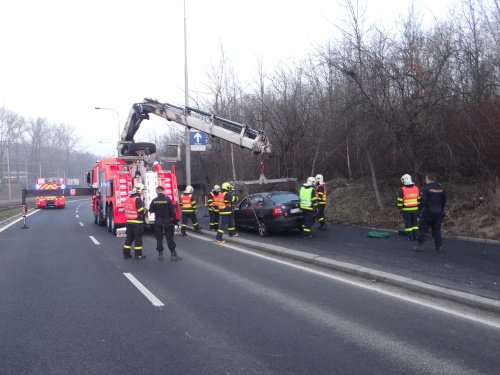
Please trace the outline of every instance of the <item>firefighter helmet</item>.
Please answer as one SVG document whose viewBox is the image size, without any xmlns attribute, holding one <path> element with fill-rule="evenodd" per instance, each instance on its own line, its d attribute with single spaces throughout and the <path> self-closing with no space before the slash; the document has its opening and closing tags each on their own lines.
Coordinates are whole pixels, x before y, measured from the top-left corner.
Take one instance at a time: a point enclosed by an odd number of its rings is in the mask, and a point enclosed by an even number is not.
<svg viewBox="0 0 500 375">
<path fill-rule="evenodd" d="M 314 186 L 316 182 L 316 179 L 313 177 L 308 177 L 305 184 L 307 186 Z"/>
<path fill-rule="evenodd" d="M 323 184 L 324 183 L 324 179 L 322 174 L 317 174 L 315 178 L 316 182 L 320 184 Z"/>
<path fill-rule="evenodd" d="M 194 192 L 194 188 L 192 186 L 188 185 L 189 186 L 186 186 L 185 192 L 190 194 Z"/>
<path fill-rule="evenodd" d="M 222 185 L 222 189 L 227 191 L 230 190 L 231 190 L 231 184 L 228 182 L 224 182 Z"/>
<path fill-rule="evenodd" d="M 409 185 L 413 184 L 411 176 L 408 174 L 406 174 L 401 177 L 401 181 L 403 185 Z"/>
<path fill-rule="evenodd" d="M 134 190 L 139 191 L 143 190 L 144 189 L 144 185 L 141 183 L 136 183 L 134 186 Z"/>
<path fill-rule="evenodd" d="M 220 186 L 216 184 L 216 185 L 213 186 L 213 190 L 216 191 L 220 191 L 221 190 Z"/>
</svg>

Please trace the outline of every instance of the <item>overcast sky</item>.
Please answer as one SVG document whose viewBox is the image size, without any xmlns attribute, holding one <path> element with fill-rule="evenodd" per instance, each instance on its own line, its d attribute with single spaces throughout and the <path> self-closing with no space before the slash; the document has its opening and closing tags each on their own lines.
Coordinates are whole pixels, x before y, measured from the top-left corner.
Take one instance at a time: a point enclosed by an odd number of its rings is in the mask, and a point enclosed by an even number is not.
<svg viewBox="0 0 500 375">
<path fill-rule="evenodd" d="M 78 148 L 104 155 L 113 153 L 112 145 L 97 142 L 116 142 L 118 137 L 118 117 L 113 111 L 94 110 L 96 106 L 109 108 L 118 111 L 121 129 L 133 104 L 147 97 L 178 104 L 184 104 L 184 59 L 183 0 L 0 0 L 0 105 L 25 117 L 45 117 L 50 123 L 64 123 L 73 127 L 77 136 L 81 139 Z M 265 70 L 271 72 L 277 64 L 301 58 L 336 35 L 336 26 L 347 17 L 341 0 L 186 0 L 189 85 L 190 94 L 195 97 L 197 91 L 203 91 L 207 80 L 205 72 L 218 60 L 222 46 L 227 58 L 237 70 L 237 75 L 248 76 L 256 74 L 258 59 L 262 60 Z M 408 8 L 408 0 L 367 0 L 367 14 L 372 21 L 387 28 L 393 27 Z M 426 20 L 445 17 L 452 0 L 414 0 L 415 7 Z"/>
</svg>

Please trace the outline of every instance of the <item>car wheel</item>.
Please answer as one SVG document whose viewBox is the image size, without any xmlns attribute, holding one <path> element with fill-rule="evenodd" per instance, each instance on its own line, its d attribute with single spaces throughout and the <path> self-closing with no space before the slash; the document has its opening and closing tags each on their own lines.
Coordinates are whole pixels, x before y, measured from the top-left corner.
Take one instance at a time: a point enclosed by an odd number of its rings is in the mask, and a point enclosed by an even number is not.
<svg viewBox="0 0 500 375">
<path fill-rule="evenodd" d="M 267 236 L 271 233 L 270 232 L 265 223 L 264 220 L 260 219 L 258 222 L 258 226 L 257 229 L 260 236 Z"/>
<path fill-rule="evenodd" d="M 152 143 L 144 142 L 138 142 L 136 143 L 124 144 L 123 147 L 122 152 L 124 156 L 137 156 L 141 154 L 146 155 L 150 155 L 156 153 L 156 145 Z"/>
</svg>

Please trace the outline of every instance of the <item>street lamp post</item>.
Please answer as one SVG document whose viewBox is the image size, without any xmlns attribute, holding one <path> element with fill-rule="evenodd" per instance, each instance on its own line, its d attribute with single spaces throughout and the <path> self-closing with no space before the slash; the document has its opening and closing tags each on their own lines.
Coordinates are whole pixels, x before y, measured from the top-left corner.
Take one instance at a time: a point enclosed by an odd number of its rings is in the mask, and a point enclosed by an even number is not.
<svg viewBox="0 0 500 375">
<path fill-rule="evenodd" d="M 111 111 L 115 113 L 117 117 L 117 123 L 118 137 L 118 141 L 120 141 L 120 119 L 119 112 L 114 109 L 110 108 L 100 107 L 94 107 L 95 110 L 106 110 Z"/>
<path fill-rule="evenodd" d="M 184 69 L 185 81 L 185 104 L 186 112 L 189 105 L 188 75 L 187 50 L 187 30 L 186 7 L 186 0 L 182 3 L 184 4 L 184 51 L 185 65 Z M 187 126 L 185 131 L 186 143 L 186 149 L 185 153 L 186 165 L 186 186 L 191 184 L 191 166 L 190 143 L 190 130 Z"/>
</svg>

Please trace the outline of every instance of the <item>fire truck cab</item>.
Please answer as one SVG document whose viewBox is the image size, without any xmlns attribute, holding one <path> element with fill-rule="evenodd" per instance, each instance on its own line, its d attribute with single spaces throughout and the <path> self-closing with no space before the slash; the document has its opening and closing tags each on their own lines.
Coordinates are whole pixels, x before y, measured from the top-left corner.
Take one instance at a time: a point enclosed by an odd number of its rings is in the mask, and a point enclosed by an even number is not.
<svg viewBox="0 0 500 375">
<path fill-rule="evenodd" d="M 46 208 L 50 207 L 57 208 L 65 208 L 65 196 L 52 196 L 48 195 L 46 196 L 37 196 L 35 199 L 35 203 L 37 208 Z M 49 194 L 51 190 L 62 189 L 66 188 L 65 180 L 60 178 L 38 178 L 36 181 L 36 190 L 47 190 L 47 194 Z"/>
</svg>

